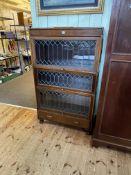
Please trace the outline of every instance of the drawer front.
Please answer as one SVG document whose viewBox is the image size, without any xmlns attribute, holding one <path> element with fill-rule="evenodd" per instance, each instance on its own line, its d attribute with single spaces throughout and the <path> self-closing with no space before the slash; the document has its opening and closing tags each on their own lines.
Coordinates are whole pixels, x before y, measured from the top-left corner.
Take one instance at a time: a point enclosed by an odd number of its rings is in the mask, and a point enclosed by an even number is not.
<svg viewBox="0 0 131 175">
<path fill-rule="evenodd" d="M 37 91 L 37 96 L 39 100 L 38 101 L 38 107 L 39 109 L 48 110 L 56 111 L 71 115 L 74 115 L 75 117 L 86 118 L 86 119 L 89 118 L 91 112 L 92 104 L 92 97 L 90 96 L 85 96 L 77 94 L 68 93 L 64 92 L 53 91 L 41 89 L 40 89 L 38 90 Z"/>
<path fill-rule="evenodd" d="M 43 118 L 46 120 L 58 122 L 59 121 L 58 114 L 56 113 L 47 112 L 47 111 L 38 110 L 38 115 L 40 119 L 44 119 Z M 61 114 L 62 116 L 62 113 Z M 59 115 L 60 115 L 60 114 L 59 113 Z"/>
<path fill-rule="evenodd" d="M 72 68 L 78 68 L 90 71 L 96 71 L 98 68 L 99 57 L 98 52 L 98 38 L 91 38 L 85 39 L 81 38 L 77 39 L 64 39 L 58 40 L 54 39 L 46 40 L 34 40 L 35 56 L 35 63 L 33 63 L 37 65 L 50 66 L 58 66 Z"/>
<path fill-rule="evenodd" d="M 90 124 L 88 119 L 78 118 L 72 117 L 67 115 L 63 115 L 62 118 L 59 118 L 59 121 L 64 124 L 70 125 L 82 128 L 89 128 L 90 126 L 89 127 Z"/>
<path fill-rule="evenodd" d="M 52 112 L 50 111 L 38 110 L 38 115 L 40 119 L 43 119 L 47 120 L 57 122 L 68 125 L 75 126 L 81 128 L 89 128 L 89 120 L 85 119 L 77 118 L 62 114 L 63 113 Z"/>
<path fill-rule="evenodd" d="M 41 70 L 37 70 L 36 72 L 37 76 L 37 85 L 53 86 L 65 88 L 79 90 L 83 91 L 92 92 L 94 91 L 93 86 L 94 88 L 95 79 L 93 75 L 88 74 L 79 74 L 63 72 L 53 72 Z"/>
<path fill-rule="evenodd" d="M 59 37 L 65 36 L 67 37 L 71 36 L 69 37 L 76 36 L 74 37 L 78 36 L 77 37 L 83 36 L 81 37 L 94 36 L 102 36 L 103 32 L 103 29 L 101 28 L 86 28 L 88 29 L 82 28 L 76 28 L 76 27 L 71 29 L 63 28 L 58 28 L 48 29 L 50 28 L 43 29 L 45 28 L 41 29 L 40 28 L 38 29 L 33 29 L 33 27 L 30 31 L 30 36 L 33 37 L 50 37 L 54 36 Z"/>
</svg>

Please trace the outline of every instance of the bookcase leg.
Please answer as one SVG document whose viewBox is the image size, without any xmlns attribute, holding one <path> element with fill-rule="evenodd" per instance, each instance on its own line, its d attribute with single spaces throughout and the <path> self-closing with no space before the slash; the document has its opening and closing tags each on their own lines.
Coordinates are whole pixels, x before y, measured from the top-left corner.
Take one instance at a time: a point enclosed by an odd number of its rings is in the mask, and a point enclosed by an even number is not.
<svg viewBox="0 0 131 175">
<path fill-rule="evenodd" d="M 40 124 L 44 123 L 44 119 L 39 118 L 39 122 Z"/>
<path fill-rule="evenodd" d="M 38 114 L 38 119 L 40 123 L 40 124 L 44 123 L 44 118 L 39 116 Z"/>
<path fill-rule="evenodd" d="M 92 135 L 92 131 L 90 129 L 86 128 L 85 128 L 82 130 L 88 134 L 88 135 Z"/>
</svg>

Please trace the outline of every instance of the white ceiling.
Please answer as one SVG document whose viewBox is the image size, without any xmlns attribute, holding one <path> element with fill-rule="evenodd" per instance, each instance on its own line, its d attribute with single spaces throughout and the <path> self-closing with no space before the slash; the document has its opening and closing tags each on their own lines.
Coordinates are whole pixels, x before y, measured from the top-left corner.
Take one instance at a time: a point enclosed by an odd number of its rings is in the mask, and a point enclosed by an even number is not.
<svg viewBox="0 0 131 175">
<path fill-rule="evenodd" d="M 31 9 L 30 11 L 30 0 L 7 0 L 3 2 L 3 0 L 0 0 L 0 4 L 3 5 L 7 6 L 12 9 L 19 11 L 24 11 L 30 13 Z"/>
</svg>

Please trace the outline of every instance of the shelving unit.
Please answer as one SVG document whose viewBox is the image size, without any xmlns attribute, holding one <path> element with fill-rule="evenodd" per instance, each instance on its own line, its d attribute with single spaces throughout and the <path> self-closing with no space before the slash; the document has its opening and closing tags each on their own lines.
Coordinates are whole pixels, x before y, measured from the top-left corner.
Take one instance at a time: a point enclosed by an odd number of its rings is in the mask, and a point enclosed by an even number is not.
<svg viewBox="0 0 131 175">
<path fill-rule="evenodd" d="M 0 21 L 9 20 L 13 20 L 14 22 L 14 18 L 1 17 L 0 16 Z M 4 42 L 3 44 L 3 39 L 5 39 L 5 38 L 0 38 L 2 45 L 4 54 L 5 53 Z M 6 38 L 6 40 L 7 39 L 9 38 Z"/>
<path fill-rule="evenodd" d="M 18 49 L 18 51 L 19 55 L 23 57 L 24 62 L 25 66 L 24 67 L 23 72 L 25 71 L 25 67 L 28 66 L 30 67 L 31 65 L 31 58 L 30 47 L 29 40 L 27 34 L 27 29 L 29 32 L 29 27 L 30 29 L 31 25 L 19 25 L 13 24 L 15 25 L 10 25 L 10 29 L 12 32 L 12 27 L 14 27 L 15 35 L 15 39 L 17 43 Z M 20 28 L 21 27 L 24 29 L 22 30 L 24 34 L 23 38 L 19 38 L 18 36 L 18 32 L 17 28 Z M 27 54 L 22 53 L 21 48 L 20 50 L 21 46 L 21 42 L 25 43 L 25 53 Z"/>
<path fill-rule="evenodd" d="M 3 50 L 3 53 L 0 58 L 0 84 L 5 82 L 16 77 L 20 75 L 20 73 L 18 73 L 14 72 L 15 67 L 16 68 L 20 68 L 18 66 L 18 60 L 20 65 L 21 65 L 20 62 L 18 55 L 16 55 L 6 54 L 6 52 L 4 44 L 4 40 L 13 40 L 16 38 L 12 37 L 11 38 L 5 37 L 1 38 L 3 37 L 0 38 Z M 13 20 L 15 24 L 14 18 L 0 17 L 0 21 L 9 20 Z"/>
<path fill-rule="evenodd" d="M 30 33 L 32 46 L 32 52 L 34 63 L 33 62 L 35 82 L 37 103 L 38 115 L 39 120 L 42 122 L 45 120 L 55 121 L 56 122 L 74 126 L 81 128 L 85 128 L 86 130 L 91 131 L 92 125 L 92 121 L 94 105 L 96 89 L 97 80 L 99 67 L 99 63 L 101 51 L 103 29 L 99 28 L 54 28 L 50 29 L 31 29 Z"/>
<path fill-rule="evenodd" d="M 17 57 L 19 56 L 10 56 L 6 57 L 8 56 L 4 57 L 3 59 L 0 59 L 0 61 L 5 61 L 5 63 L 6 67 L 4 68 L 10 69 L 8 68 L 13 68 L 13 63 L 14 61 L 14 65 L 17 60 Z M 11 60 L 14 59 L 13 61 Z"/>
</svg>

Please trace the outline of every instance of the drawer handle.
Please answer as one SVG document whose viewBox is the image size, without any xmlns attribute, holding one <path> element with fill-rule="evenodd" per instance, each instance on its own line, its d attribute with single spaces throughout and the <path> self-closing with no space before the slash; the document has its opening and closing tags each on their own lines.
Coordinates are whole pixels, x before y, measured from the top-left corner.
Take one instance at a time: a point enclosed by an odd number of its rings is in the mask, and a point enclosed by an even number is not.
<svg viewBox="0 0 131 175">
<path fill-rule="evenodd" d="M 54 118 L 51 116 L 47 116 L 47 118 Z"/>
<path fill-rule="evenodd" d="M 78 125 L 79 123 L 80 122 L 76 121 L 73 123 Z"/>
<path fill-rule="evenodd" d="M 65 31 L 61 31 L 61 34 L 64 35 L 67 33 Z"/>
</svg>

